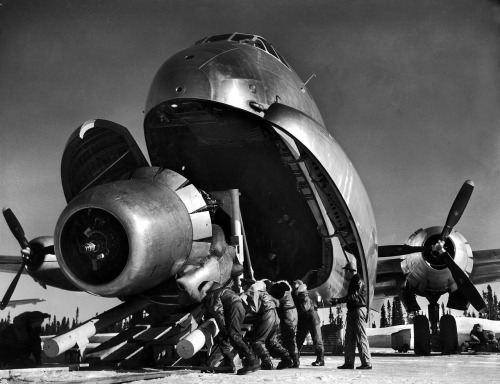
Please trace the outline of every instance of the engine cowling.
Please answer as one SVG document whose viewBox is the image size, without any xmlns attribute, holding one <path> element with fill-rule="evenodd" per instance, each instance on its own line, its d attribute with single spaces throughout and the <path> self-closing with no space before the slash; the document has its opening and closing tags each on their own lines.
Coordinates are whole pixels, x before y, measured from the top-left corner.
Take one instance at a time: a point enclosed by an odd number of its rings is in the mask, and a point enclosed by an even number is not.
<svg viewBox="0 0 500 384">
<path fill-rule="evenodd" d="M 211 223 L 209 211 L 203 211 L 206 203 L 198 190 L 188 183 L 186 179 L 172 171 L 149 167 L 136 170 L 131 179 L 115 181 L 94 187 L 76 196 L 63 211 L 58 221 L 55 232 L 55 248 L 58 261 L 65 275 L 74 285 L 87 292 L 107 297 L 121 297 L 143 292 L 175 276 L 181 269 L 190 255 L 193 245 L 193 241 L 211 236 Z"/>
<path fill-rule="evenodd" d="M 47 285 L 66 290 L 76 291 L 80 290 L 70 282 L 62 272 L 56 257 L 54 249 L 54 238 L 51 236 L 43 236 L 32 239 L 29 244 L 32 253 L 26 263 L 26 269 L 28 273 L 32 278 L 43 286 Z"/>
<path fill-rule="evenodd" d="M 458 288 L 449 270 L 444 263 L 438 261 L 430 251 L 408 254 L 401 263 L 401 268 L 406 277 L 407 282 L 415 293 L 421 296 L 428 297 L 431 295 L 439 295 L 449 292 L 454 292 Z M 473 263 L 473 257 L 472 250 L 466 239 L 459 232 L 453 231 L 445 241 L 445 248 L 458 266 L 468 274 L 472 271 Z M 434 244 L 444 228 L 437 226 L 424 229 L 420 229 L 412 234 L 405 245 L 418 246 L 426 246 Z"/>
</svg>

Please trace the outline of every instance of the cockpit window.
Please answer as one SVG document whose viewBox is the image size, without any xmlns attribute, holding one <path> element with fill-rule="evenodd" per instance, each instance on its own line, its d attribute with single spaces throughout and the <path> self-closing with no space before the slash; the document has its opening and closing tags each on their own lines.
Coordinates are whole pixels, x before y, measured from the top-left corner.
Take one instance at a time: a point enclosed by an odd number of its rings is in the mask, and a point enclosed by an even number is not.
<svg viewBox="0 0 500 384">
<path fill-rule="evenodd" d="M 258 49 L 259 48 L 263 50 L 266 50 L 265 47 L 264 43 L 259 39 L 257 38 L 255 41 L 255 45 Z"/>
<path fill-rule="evenodd" d="M 215 35 L 200 40 L 195 43 L 196 44 L 206 43 L 227 40 L 246 44 L 251 45 L 266 52 L 270 54 L 280 61 L 289 68 L 290 68 L 288 64 L 280 54 L 274 49 L 272 45 L 263 38 L 259 36 L 249 34 L 239 33 L 235 33 L 231 34 Z"/>
<path fill-rule="evenodd" d="M 266 47 L 268 52 L 274 56 L 278 58 L 278 56 L 272 46 L 266 41 L 264 41 L 264 43 Z"/>
<path fill-rule="evenodd" d="M 230 39 L 228 38 L 232 35 L 230 34 L 224 34 L 222 35 L 215 35 L 210 37 L 205 40 L 205 43 L 210 42 L 220 41 Z"/>
<path fill-rule="evenodd" d="M 229 40 L 234 41 L 238 41 L 249 40 L 249 41 L 253 40 L 254 36 L 254 35 L 245 34 L 239 33 L 237 33 Z"/>
</svg>

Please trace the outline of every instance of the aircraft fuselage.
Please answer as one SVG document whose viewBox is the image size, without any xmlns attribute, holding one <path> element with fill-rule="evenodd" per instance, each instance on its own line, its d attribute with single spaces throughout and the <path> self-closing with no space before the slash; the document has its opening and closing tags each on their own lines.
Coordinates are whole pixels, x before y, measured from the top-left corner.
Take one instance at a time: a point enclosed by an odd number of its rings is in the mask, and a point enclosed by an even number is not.
<svg viewBox="0 0 500 384">
<path fill-rule="evenodd" d="M 372 293 L 376 274 L 376 231 L 372 208 L 363 184 L 348 157 L 325 127 L 319 111 L 306 86 L 281 56 L 263 39 L 254 35 L 231 34 L 224 36 L 207 38 L 176 54 L 164 63 L 153 80 L 146 104 L 144 125 L 146 142 L 152 165 L 166 167 L 182 174 L 198 187 L 209 192 L 237 187 L 241 192 L 241 208 L 252 260 L 262 260 L 272 243 L 281 241 L 272 237 L 280 231 L 279 227 L 291 233 L 295 250 L 285 248 L 287 255 L 281 255 L 282 276 L 289 280 L 305 277 L 310 288 L 315 288 L 323 299 L 337 295 L 345 285 L 341 273 L 347 257 L 358 258 L 358 266 Z M 287 229 L 280 221 L 284 213 L 295 222 Z"/>
</svg>

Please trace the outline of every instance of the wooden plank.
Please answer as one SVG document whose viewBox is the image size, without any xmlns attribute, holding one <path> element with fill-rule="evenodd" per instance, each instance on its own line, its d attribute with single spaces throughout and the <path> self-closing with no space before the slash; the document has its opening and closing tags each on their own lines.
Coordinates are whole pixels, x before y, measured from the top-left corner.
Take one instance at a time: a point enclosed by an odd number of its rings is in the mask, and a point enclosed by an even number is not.
<svg viewBox="0 0 500 384">
<path fill-rule="evenodd" d="M 146 331 L 150 326 L 148 325 L 137 325 L 131 327 L 124 331 L 120 333 L 115 337 L 108 341 L 103 343 L 97 347 L 90 353 L 85 357 L 88 360 L 95 359 L 102 360 L 114 352 L 122 348 L 131 340 L 137 337 L 142 333 Z"/>
<path fill-rule="evenodd" d="M 170 371 L 156 371 L 154 372 L 139 373 L 125 374 L 118 374 L 114 377 L 94 377 L 89 382 L 89 378 L 81 379 L 64 381 L 65 384 L 87 384 L 90 382 L 96 382 L 100 384 L 117 384 L 134 382 L 144 380 L 149 380 L 162 378 L 173 375 L 174 373 Z M 175 372 L 175 376 L 191 373 L 193 372 L 185 371 L 187 372 Z M 54 382 L 46 381 L 45 383 L 49 384 L 54 383 L 61 383 L 61 381 Z"/>
<path fill-rule="evenodd" d="M 152 327 L 137 337 L 133 342 L 134 342 L 130 347 L 125 349 L 123 354 L 121 354 L 119 359 L 112 359 L 116 361 L 121 360 L 117 363 L 117 367 L 134 366 L 134 359 L 139 362 L 144 351 L 145 347 L 162 339 L 164 340 L 165 344 L 174 346 L 178 341 L 189 333 L 193 331 L 193 317 L 192 313 L 196 314 L 201 309 L 197 308 L 191 313 L 178 314 L 178 319 L 170 323 L 170 325 L 161 327 Z M 171 316 L 173 321 L 174 316 Z"/>
</svg>

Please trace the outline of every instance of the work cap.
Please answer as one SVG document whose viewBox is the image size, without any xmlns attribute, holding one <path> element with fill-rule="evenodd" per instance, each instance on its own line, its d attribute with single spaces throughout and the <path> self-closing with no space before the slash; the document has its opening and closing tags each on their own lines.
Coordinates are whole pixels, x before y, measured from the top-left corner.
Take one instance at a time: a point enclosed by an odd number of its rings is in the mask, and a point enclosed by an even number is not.
<svg viewBox="0 0 500 384">
<path fill-rule="evenodd" d="M 34 311 L 30 312 L 29 315 L 28 315 L 30 319 L 41 319 L 50 318 L 51 316 L 50 314 L 41 312 L 39 311 Z"/>
<path fill-rule="evenodd" d="M 342 268 L 346 270 L 357 271 L 357 269 L 354 263 L 349 262 Z"/>
</svg>

